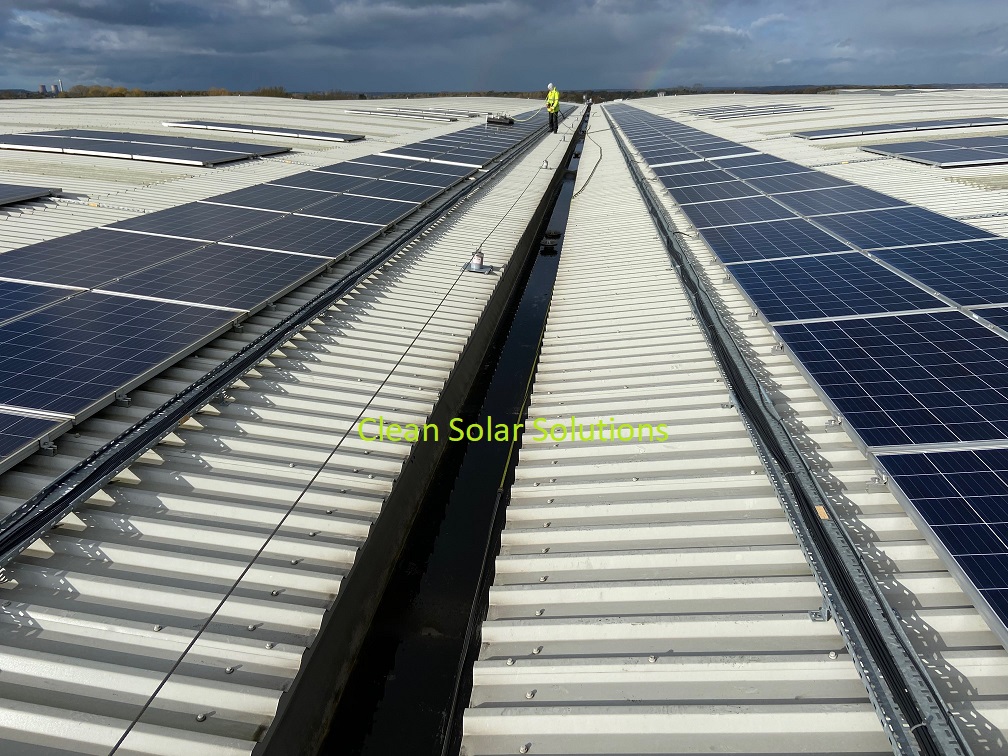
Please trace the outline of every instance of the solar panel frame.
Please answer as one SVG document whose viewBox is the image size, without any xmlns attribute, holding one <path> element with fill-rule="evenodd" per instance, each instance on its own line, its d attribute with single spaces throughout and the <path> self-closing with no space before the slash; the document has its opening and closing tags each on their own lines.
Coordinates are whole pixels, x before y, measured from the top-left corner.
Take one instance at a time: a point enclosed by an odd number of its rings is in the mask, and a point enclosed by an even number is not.
<svg viewBox="0 0 1008 756">
<path fill-rule="evenodd" d="M 679 187 L 667 187 L 668 192 L 676 202 L 681 205 L 709 201 L 760 196 L 760 192 L 741 181 L 728 181 L 716 183 L 678 188 Z"/>
<path fill-rule="evenodd" d="M 432 199 L 445 191 L 443 187 L 434 187 L 426 185 L 397 182 L 392 180 L 380 179 L 366 186 L 357 188 L 346 193 L 352 195 L 385 199 L 390 199 L 413 203 L 423 203 Z"/>
<path fill-rule="evenodd" d="M 683 211 L 694 225 L 698 229 L 784 219 L 797 217 L 794 213 L 765 196 L 758 196 L 741 199 L 735 199 L 696 203 L 682 206 Z"/>
<path fill-rule="evenodd" d="M 316 256 L 337 261 L 383 232 L 381 227 L 363 224 L 294 215 L 284 215 L 277 222 L 234 235 L 225 244 L 273 251 Z"/>
<path fill-rule="evenodd" d="M 269 224 L 284 216 L 279 213 L 258 209 L 234 207 L 203 202 L 191 202 L 154 213 L 139 216 L 110 224 L 107 228 L 210 242 L 223 240 L 252 227 Z"/>
<path fill-rule="evenodd" d="M 852 183 L 819 171 L 810 171 L 776 176 L 745 179 L 750 185 L 769 195 L 773 195 L 798 191 L 805 191 L 824 188 L 854 186 Z"/>
<path fill-rule="evenodd" d="M 358 177 L 311 170 L 285 177 L 271 180 L 267 183 L 273 185 L 314 190 L 333 193 L 348 191 L 376 179 L 365 179 Z"/>
<path fill-rule="evenodd" d="M 986 240 L 878 250 L 872 254 L 885 262 L 898 268 L 939 293 L 965 306 L 1008 304 L 1008 239 L 993 238 Z"/>
<path fill-rule="evenodd" d="M 983 230 L 915 206 L 901 208 L 876 210 L 816 217 L 816 223 L 849 242 L 853 246 L 868 250 L 942 242 L 989 238 L 995 236 Z"/>
<path fill-rule="evenodd" d="M 0 279 L 0 323 L 21 317 L 28 313 L 41 309 L 76 294 L 78 290 L 49 286 L 42 284 Z M 4 270 L 1 263 L 0 270 Z"/>
<path fill-rule="evenodd" d="M 3 206 L 51 196 L 61 191 L 60 189 L 56 189 L 12 184 L 0 183 L 0 206 Z"/>
<path fill-rule="evenodd" d="M 909 207 L 907 203 L 890 196 L 859 186 L 852 186 L 820 189 L 787 193 L 774 195 L 775 200 L 801 215 L 809 217 L 895 207 Z"/>
<path fill-rule="evenodd" d="M 308 216 L 365 223 L 385 227 L 398 222 L 413 212 L 420 205 L 412 203 L 346 194 L 341 194 L 330 197 L 298 213 Z"/>
<path fill-rule="evenodd" d="M 300 210 L 327 199 L 333 195 L 329 193 L 272 184 L 259 184 L 207 198 L 201 202 L 256 209 L 289 212 Z"/>
<path fill-rule="evenodd" d="M 4 471 L 33 453 L 39 449 L 41 441 L 52 437 L 70 427 L 70 421 L 64 420 L 28 416 L 0 410 L 0 472 Z"/>
<path fill-rule="evenodd" d="M 700 230 L 701 236 L 719 259 L 729 265 L 741 262 L 839 252 L 851 251 L 851 247 L 804 219 L 788 219 L 779 221 Z"/>
</svg>

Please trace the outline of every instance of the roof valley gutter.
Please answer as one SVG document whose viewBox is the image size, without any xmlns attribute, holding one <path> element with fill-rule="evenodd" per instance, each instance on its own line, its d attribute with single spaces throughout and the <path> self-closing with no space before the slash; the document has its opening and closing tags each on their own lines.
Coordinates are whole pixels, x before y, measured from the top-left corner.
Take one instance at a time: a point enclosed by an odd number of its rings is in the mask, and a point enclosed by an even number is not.
<svg viewBox="0 0 1008 756">
<path fill-rule="evenodd" d="M 756 446 L 779 493 L 787 515 L 824 596 L 822 620 L 834 616 L 896 754 L 966 754 L 971 753 L 954 718 L 942 704 L 902 628 L 843 527 L 836 521 L 831 503 L 808 468 L 794 442 L 717 310 L 689 257 L 676 240 L 676 228 L 622 139 L 616 140 L 687 293 Z M 605 113 L 615 133 L 621 133 L 609 113 Z"/>
<path fill-rule="evenodd" d="M 9 562 L 67 514 L 83 503 L 149 449 L 175 430 L 177 426 L 230 387 L 250 370 L 313 321 L 323 312 L 395 255 L 421 236 L 431 231 L 450 213 L 475 195 L 530 149 L 546 132 L 545 126 L 532 133 L 512 151 L 473 180 L 467 190 L 433 206 L 430 210 L 369 259 L 364 261 L 333 286 L 320 293 L 220 365 L 70 469 L 0 521 L 0 571 Z"/>
</svg>

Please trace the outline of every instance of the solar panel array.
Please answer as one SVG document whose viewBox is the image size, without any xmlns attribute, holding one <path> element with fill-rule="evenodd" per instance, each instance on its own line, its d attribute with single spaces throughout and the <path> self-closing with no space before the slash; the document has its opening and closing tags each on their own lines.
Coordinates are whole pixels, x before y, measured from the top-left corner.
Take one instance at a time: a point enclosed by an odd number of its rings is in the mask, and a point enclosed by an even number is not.
<svg viewBox="0 0 1008 756">
<path fill-rule="evenodd" d="M 123 132 L 112 132 L 78 129 L 0 135 L 0 149 L 19 150 L 115 158 L 209 167 L 231 162 L 287 152 L 291 148 L 235 142 Z"/>
<path fill-rule="evenodd" d="M 831 110 L 832 106 L 822 105 L 804 105 L 792 103 L 768 103 L 756 105 L 724 105 L 685 110 L 684 113 L 720 120 L 767 115 L 813 111 Z"/>
<path fill-rule="evenodd" d="M 767 154 L 755 153 L 728 159 L 704 156 L 700 151 L 714 146 L 742 155 L 748 148 L 625 105 L 606 107 L 631 144 L 639 152 L 752 303 L 773 324 L 778 335 L 842 417 L 877 458 L 996 616 L 1008 626 L 1008 337 L 1008 240 L 967 224 Z M 670 166 L 665 159 L 671 151 L 681 155 L 680 162 Z"/>
<path fill-rule="evenodd" d="M 210 121 L 166 121 L 161 124 L 166 127 L 170 127 L 253 134 L 257 135 L 312 139 L 322 141 L 349 142 L 364 140 L 364 135 L 271 126 L 248 125 Z"/>
<path fill-rule="evenodd" d="M 503 131 L 482 125 L 418 143 L 431 157 L 405 156 L 398 150 L 342 162 L 0 254 L 0 467 L 6 467 L 39 445 L 39 441 L 90 414 L 244 318 L 309 279 L 495 159 L 546 124 L 539 116 Z"/>
<path fill-rule="evenodd" d="M 860 148 L 865 151 L 944 168 L 999 164 L 1008 162 L 1008 135 L 1002 136 L 980 136 L 955 139 L 920 141 L 892 144 L 869 145 Z"/>
<path fill-rule="evenodd" d="M 918 131 L 997 126 L 1008 127 L 1008 119 L 993 117 L 945 119 L 877 124 L 845 127 L 836 127 L 798 132 L 794 132 L 793 136 L 811 140 L 816 140 L 855 136 Z"/>
<path fill-rule="evenodd" d="M 0 184 L 0 206 L 8 205 L 18 203 L 49 196 L 59 193 L 60 189 L 45 188 L 30 186 L 7 184 Z"/>
</svg>

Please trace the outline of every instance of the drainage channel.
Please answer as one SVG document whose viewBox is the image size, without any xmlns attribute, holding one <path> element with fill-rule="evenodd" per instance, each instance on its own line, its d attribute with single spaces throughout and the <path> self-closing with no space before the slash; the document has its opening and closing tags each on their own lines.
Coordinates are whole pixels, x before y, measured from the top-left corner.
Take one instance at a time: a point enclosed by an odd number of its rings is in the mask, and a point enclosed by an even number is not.
<svg viewBox="0 0 1008 756">
<path fill-rule="evenodd" d="M 579 143 L 575 148 L 553 206 L 539 252 L 529 266 L 526 282 L 509 321 L 503 321 L 491 352 L 495 356 L 485 362 L 459 415 L 462 428 L 473 425 L 469 438 L 450 443 L 436 471 L 342 695 L 320 754 L 457 753 L 461 738 L 461 717 L 471 693 L 473 662 L 478 651 L 480 625 L 484 613 L 520 439 L 514 438 L 513 427 L 523 422 L 551 298 L 578 165 Z M 574 126 L 572 138 L 582 140 L 585 121 Z M 488 440 L 488 422 L 497 432 L 498 440 Z M 501 427 L 512 429 L 505 441 Z"/>
</svg>

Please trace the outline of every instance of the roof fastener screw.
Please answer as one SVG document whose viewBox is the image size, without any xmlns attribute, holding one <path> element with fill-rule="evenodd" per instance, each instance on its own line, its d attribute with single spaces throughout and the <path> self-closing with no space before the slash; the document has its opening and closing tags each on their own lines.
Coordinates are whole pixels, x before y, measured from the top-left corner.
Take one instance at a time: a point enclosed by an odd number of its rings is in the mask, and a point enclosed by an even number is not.
<svg viewBox="0 0 1008 756">
<path fill-rule="evenodd" d="M 544 547 L 541 553 L 545 554 L 549 552 L 550 548 L 551 547 Z"/>
<path fill-rule="evenodd" d="M 514 658 L 510 657 L 506 660 L 507 667 L 508 666 L 513 666 L 515 662 Z"/>
<path fill-rule="evenodd" d="M 297 565 L 300 561 L 300 559 L 292 559 L 291 562 L 292 565 Z"/>
<path fill-rule="evenodd" d="M 838 655 L 836 651 L 830 651 L 828 655 L 830 659 L 836 659 Z"/>
<path fill-rule="evenodd" d="M 232 674 L 235 670 L 234 666 L 229 666 L 225 668 L 225 673 L 228 674 Z"/>
<path fill-rule="evenodd" d="M 550 527 L 551 523 L 552 522 L 548 521 L 543 524 L 544 529 Z"/>
<path fill-rule="evenodd" d="M 538 646 L 533 649 L 532 654 L 536 655 L 540 654 L 543 649 L 543 646 Z"/>
<path fill-rule="evenodd" d="M 553 460 L 552 463 L 554 465 L 558 464 L 558 462 L 557 460 Z"/>
<path fill-rule="evenodd" d="M 289 466 L 290 468 L 294 468 L 295 467 L 295 463 L 291 462 L 290 461 Z"/>
<path fill-rule="evenodd" d="M 201 713 L 196 716 L 196 720 L 199 722 L 203 722 L 207 719 L 207 715 L 205 713 Z"/>
<path fill-rule="evenodd" d="M 369 479 L 373 479 L 374 478 L 374 474 L 369 474 L 368 477 Z"/>
<path fill-rule="evenodd" d="M 310 537 L 314 537 L 317 535 L 317 531 L 310 531 L 309 534 Z"/>
<path fill-rule="evenodd" d="M 249 624 L 247 627 L 248 631 L 253 631 L 256 629 L 256 625 L 254 624 Z"/>
<path fill-rule="evenodd" d="M 537 691 L 534 688 L 533 690 L 529 690 L 526 694 L 526 698 L 528 699 L 532 699 L 535 695 Z"/>
<path fill-rule="evenodd" d="M 550 483 L 555 483 L 556 481 L 556 479 L 555 478 L 551 478 L 550 481 Z"/>
<path fill-rule="evenodd" d="M 538 481 L 536 481 L 532 484 L 536 487 L 538 487 L 540 484 L 540 482 Z"/>
<path fill-rule="evenodd" d="M 353 471 L 354 473 L 358 473 L 359 471 L 359 469 L 358 468 L 354 468 Z"/>
<path fill-rule="evenodd" d="M 640 481 L 638 477 L 633 477 L 632 480 L 634 482 Z"/>
<path fill-rule="evenodd" d="M 272 596 L 276 596 L 280 595 L 281 591 L 278 589 L 274 589 L 270 592 Z"/>
<path fill-rule="evenodd" d="M 267 642 L 264 646 L 268 649 L 273 649 L 275 645 L 273 642 Z"/>
<path fill-rule="evenodd" d="M 155 624 L 152 629 L 156 632 L 162 631 L 163 627 L 163 626 L 159 624 Z"/>
<path fill-rule="evenodd" d="M 333 512 L 333 510 L 329 509 L 325 511 L 327 515 L 331 515 Z"/>
<path fill-rule="evenodd" d="M 519 748 L 519 753 L 525 754 L 529 752 L 531 748 L 531 743 L 526 743 Z M 544 161 L 544 165 L 545 163 L 547 161 Z"/>
<path fill-rule="evenodd" d="M 655 655 L 649 655 L 648 659 L 649 663 L 655 663 L 657 660 L 657 656 Z"/>
<path fill-rule="evenodd" d="M 548 578 L 548 576 L 544 576 L 546 575 L 540 577 L 540 582 L 547 582 Z"/>
<path fill-rule="evenodd" d="M 554 503 L 554 499 L 552 498 L 551 498 L 547 500 L 547 503 L 550 504 Z"/>
<path fill-rule="evenodd" d="M 546 609 L 541 608 L 537 610 L 536 611 L 536 616 L 541 616 L 544 614 L 545 610 Z"/>
</svg>

